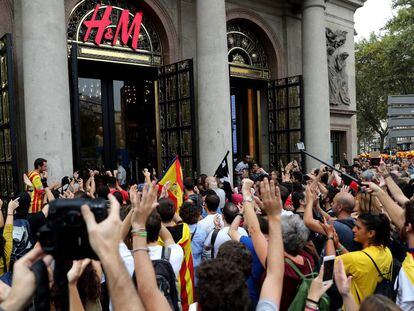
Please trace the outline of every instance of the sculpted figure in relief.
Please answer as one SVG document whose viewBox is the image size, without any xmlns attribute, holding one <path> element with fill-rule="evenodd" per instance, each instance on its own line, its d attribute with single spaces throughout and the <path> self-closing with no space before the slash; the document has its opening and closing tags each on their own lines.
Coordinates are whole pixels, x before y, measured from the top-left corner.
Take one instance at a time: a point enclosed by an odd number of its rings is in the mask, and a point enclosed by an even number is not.
<svg viewBox="0 0 414 311">
<path fill-rule="evenodd" d="M 346 40 L 347 31 L 338 30 L 334 32 L 330 29 L 326 27 L 327 49 L 328 65 L 329 87 L 330 94 L 329 99 L 331 105 L 338 105 L 342 104 L 346 105 L 350 105 L 348 82 L 348 77 L 346 73 L 346 59 L 348 58 L 349 54 L 345 52 L 340 53 L 339 48 L 343 46 Z"/>
</svg>

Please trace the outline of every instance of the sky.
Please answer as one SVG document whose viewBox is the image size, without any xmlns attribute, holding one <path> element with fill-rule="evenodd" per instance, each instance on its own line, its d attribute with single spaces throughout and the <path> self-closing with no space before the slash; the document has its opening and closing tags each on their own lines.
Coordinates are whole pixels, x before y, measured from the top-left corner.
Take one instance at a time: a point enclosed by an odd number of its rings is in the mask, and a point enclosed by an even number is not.
<svg viewBox="0 0 414 311">
<path fill-rule="evenodd" d="M 357 42 L 364 38 L 368 38 L 372 30 L 377 34 L 380 30 L 392 16 L 392 11 L 391 6 L 392 0 L 367 0 L 362 8 L 359 8 L 356 12 L 354 17 L 355 19 L 355 29 L 358 34 L 355 39 Z"/>
</svg>

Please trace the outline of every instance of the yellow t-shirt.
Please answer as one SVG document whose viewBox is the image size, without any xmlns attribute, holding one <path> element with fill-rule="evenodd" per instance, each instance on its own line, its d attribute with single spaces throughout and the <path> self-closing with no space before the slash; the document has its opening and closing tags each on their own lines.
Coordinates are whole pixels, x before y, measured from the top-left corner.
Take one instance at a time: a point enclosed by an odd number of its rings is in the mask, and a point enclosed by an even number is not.
<svg viewBox="0 0 414 311">
<path fill-rule="evenodd" d="M 352 276 L 351 292 L 358 306 L 366 298 L 374 293 L 377 285 L 382 279 L 379 275 L 373 263 L 369 257 L 361 251 L 355 251 L 338 256 L 337 258 L 341 258 L 344 264 L 345 271 L 347 276 Z M 390 269 L 392 261 L 392 255 L 388 247 L 371 246 L 364 249 L 363 251 L 369 254 L 375 262 L 382 274 L 385 274 L 388 279 L 392 278 Z"/>
<path fill-rule="evenodd" d="M 3 232 L 3 236 L 5 240 L 4 251 L 4 258 L 6 262 L 4 263 L 3 259 L 1 257 L 0 260 L 0 275 L 2 275 L 8 270 L 13 246 L 13 224 L 6 224 L 4 227 Z M 5 266 L 6 263 L 6 268 Z"/>
</svg>

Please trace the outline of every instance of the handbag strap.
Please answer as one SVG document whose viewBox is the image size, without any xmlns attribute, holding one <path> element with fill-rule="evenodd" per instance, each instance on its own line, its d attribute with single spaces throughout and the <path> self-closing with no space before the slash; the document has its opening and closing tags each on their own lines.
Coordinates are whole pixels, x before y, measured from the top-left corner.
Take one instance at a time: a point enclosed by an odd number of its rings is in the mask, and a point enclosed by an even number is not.
<svg viewBox="0 0 414 311">
<path fill-rule="evenodd" d="M 368 256 L 374 265 L 379 275 L 377 276 L 382 277 L 384 278 L 386 274 L 389 274 L 391 272 L 392 268 L 392 261 L 391 264 L 389 272 L 384 274 L 382 273 L 381 272 L 377 265 L 373 259 L 369 254 L 364 251 L 361 251 Z"/>
<path fill-rule="evenodd" d="M 291 259 L 285 257 L 284 260 L 296 273 L 301 279 L 305 278 L 305 276 Z M 307 258 L 304 258 L 304 261 L 307 263 L 310 270 L 310 273 L 312 273 L 311 265 L 310 264 Z"/>
</svg>

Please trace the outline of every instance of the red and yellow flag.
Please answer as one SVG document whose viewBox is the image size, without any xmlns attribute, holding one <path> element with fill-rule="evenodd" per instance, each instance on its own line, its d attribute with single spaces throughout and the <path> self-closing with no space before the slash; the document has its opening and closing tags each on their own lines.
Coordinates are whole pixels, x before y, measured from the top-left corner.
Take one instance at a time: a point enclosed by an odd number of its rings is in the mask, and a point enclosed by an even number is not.
<svg viewBox="0 0 414 311">
<path fill-rule="evenodd" d="M 177 156 L 168 169 L 159 183 L 159 185 L 164 186 L 169 180 L 170 186 L 168 192 L 169 197 L 172 199 L 175 204 L 177 210 L 180 208 L 183 202 L 183 175 L 181 165 L 179 160 Z"/>
</svg>

